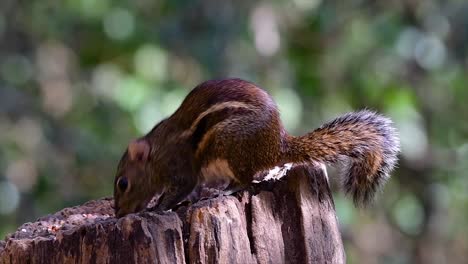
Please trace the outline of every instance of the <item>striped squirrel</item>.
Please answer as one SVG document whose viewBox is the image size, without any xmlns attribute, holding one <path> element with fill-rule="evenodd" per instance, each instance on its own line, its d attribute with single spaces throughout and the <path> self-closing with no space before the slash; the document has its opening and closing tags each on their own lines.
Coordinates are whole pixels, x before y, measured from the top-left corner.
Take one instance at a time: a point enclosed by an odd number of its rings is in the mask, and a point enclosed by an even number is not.
<svg viewBox="0 0 468 264">
<path fill-rule="evenodd" d="M 258 172 L 288 163 L 335 163 L 347 157 L 349 162 L 342 176 L 342 184 L 345 192 L 351 196 L 357 205 L 364 204 L 370 201 L 377 189 L 384 184 L 397 161 L 399 150 L 399 139 L 390 119 L 367 110 L 349 113 L 337 118 L 304 136 L 290 136 L 282 125 L 276 104 L 266 92 L 252 83 L 239 79 L 223 79 L 203 82 L 191 91 L 173 115 L 157 124 L 148 134 L 131 142 L 120 161 L 114 183 L 115 212 L 118 217 L 144 209 L 155 194 L 160 196 L 156 206 L 159 211 L 173 208 L 182 201 L 197 187 L 209 182 L 221 181 L 227 184 L 226 190 L 241 189 L 250 185 Z"/>
</svg>

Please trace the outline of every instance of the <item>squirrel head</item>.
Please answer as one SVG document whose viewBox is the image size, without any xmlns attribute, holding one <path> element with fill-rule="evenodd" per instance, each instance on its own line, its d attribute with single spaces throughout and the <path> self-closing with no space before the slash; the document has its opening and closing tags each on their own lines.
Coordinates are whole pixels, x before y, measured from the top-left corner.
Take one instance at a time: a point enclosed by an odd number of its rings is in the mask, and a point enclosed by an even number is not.
<svg viewBox="0 0 468 264">
<path fill-rule="evenodd" d="M 151 184 L 148 182 L 151 177 L 150 173 L 152 172 L 150 164 L 150 157 L 151 147 L 148 141 L 144 139 L 138 139 L 132 141 L 129 145 L 127 150 L 120 161 L 114 183 L 114 193 L 115 213 L 118 218 L 127 214 L 139 211 L 145 208 L 155 193 L 155 191 Z"/>
</svg>

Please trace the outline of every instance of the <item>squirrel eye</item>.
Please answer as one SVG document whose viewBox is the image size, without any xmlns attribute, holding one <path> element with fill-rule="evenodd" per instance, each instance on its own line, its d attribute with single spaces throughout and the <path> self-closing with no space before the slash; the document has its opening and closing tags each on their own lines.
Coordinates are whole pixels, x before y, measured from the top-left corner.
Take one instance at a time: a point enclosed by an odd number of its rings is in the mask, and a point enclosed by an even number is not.
<svg viewBox="0 0 468 264">
<path fill-rule="evenodd" d="M 125 192 L 125 191 L 128 187 L 128 181 L 126 177 L 122 177 L 118 180 L 117 185 L 118 187 L 121 192 Z"/>
</svg>

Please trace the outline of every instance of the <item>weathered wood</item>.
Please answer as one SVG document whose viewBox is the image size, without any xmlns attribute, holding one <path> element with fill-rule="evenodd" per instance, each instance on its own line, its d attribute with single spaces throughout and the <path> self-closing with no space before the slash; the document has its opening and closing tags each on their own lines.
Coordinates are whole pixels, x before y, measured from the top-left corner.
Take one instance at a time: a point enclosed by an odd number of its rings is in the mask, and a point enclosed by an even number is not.
<svg viewBox="0 0 468 264">
<path fill-rule="evenodd" d="M 345 263 L 345 257 L 331 196 L 325 172 L 320 168 L 299 166 L 291 170 L 286 177 L 274 183 L 263 186 L 261 191 L 245 191 L 235 196 L 224 196 L 199 202 L 187 208 L 181 208 L 175 212 L 162 213 L 144 212 L 116 219 L 111 208 L 112 200 L 108 198 L 89 202 L 81 206 L 65 209 L 55 214 L 44 217 L 33 223 L 26 223 L 0 243 L 0 263 L 252 263 Z"/>
</svg>

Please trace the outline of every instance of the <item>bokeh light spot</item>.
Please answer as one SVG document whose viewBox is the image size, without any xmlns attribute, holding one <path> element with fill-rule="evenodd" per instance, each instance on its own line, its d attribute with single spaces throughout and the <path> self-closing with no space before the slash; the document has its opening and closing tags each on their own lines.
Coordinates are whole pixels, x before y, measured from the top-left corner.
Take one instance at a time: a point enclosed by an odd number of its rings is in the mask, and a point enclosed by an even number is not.
<svg viewBox="0 0 468 264">
<path fill-rule="evenodd" d="M 140 133 L 144 134 L 150 131 L 153 126 L 163 119 L 163 115 L 160 110 L 160 103 L 155 100 L 152 100 L 147 103 L 141 107 L 137 114 L 135 118 L 135 124 Z"/>
<path fill-rule="evenodd" d="M 154 81 L 159 81 L 164 80 L 166 76 L 167 58 L 166 52 L 155 45 L 146 44 L 138 49 L 134 57 L 134 61 L 135 67 L 136 72 L 144 78 Z"/>
<path fill-rule="evenodd" d="M 6 170 L 6 174 L 7 178 L 17 186 L 19 190 L 24 191 L 29 191 L 36 182 L 37 180 L 37 169 L 35 164 L 33 160 L 29 160 L 23 159 L 10 163 Z"/>
<path fill-rule="evenodd" d="M 149 88 L 146 83 L 139 79 L 130 76 L 123 79 L 119 84 L 117 88 L 114 92 L 114 98 L 119 105 L 125 109 L 129 111 L 133 111 L 137 109 L 145 100 L 147 100 L 150 94 Z"/>
<path fill-rule="evenodd" d="M 101 96 L 107 98 L 112 98 L 122 78 L 122 73 L 118 66 L 114 64 L 101 64 L 95 68 L 93 72 L 91 81 L 91 85 L 93 89 L 93 93 L 98 96 Z"/>
<path fill-rule="evenodd" d="M 187 94 L 187 91 L 184 89 L 174 89 L 167 93 L 162 101 L 161 109 L 162 113 L 166 116 L 168 116 L 174 113 L 180 105 Z"/>
<path fill-rule="evenodd" d="M 126 39 L 131 36 L 134 30 L 134 17 L 128 10 L 120 8 L 115 8 L 109 12 L 109 14 L 105 16 L 103 21 L 104 31 L 109 38 L 117 40 L 122 40 Z"/>
<path fill-rule="evenodd" d="M 32 155 L 37 151 L 39 146 L 44 139 L 43 132 L 41 124 L 37 120 L 30 118 L 25 117 L 18 121 L 15 125 L 12 130 L 12 136 L 20 147 L 26 152 Z"/>
<path fill-rule="evenodd" d="M 421 225 L 424 218 L 424 213 L 420 203 L 414 196 L 410 195 L 406 195 L 399 200 L 395 206 L 393 210 L 393 214 L 397 224 L 400 228 L 406 232 L 414 235 L 418 234 L 421 230 Z"/>
<path fill-rule="evenodd" d="M 78 11 L 84 16 L 88 18 L 98 19 L 108 11 L 110 4 L 109 5 L 110 0 L 101 0 L 97 1 L 93 0 L 68 0 L 67 3 L 70 7 L 70 8 L 74 9 Z"/>
<path fill-rule="evenodd" d="M 255 46 L 257 50 L 261 55 L 266 56 L 271 56 L 275 54 L 279 49 L 280 45 L 280 37 L 277 24 L 276 18 L 272 7 L 266 5 L 255 8 L 251 17 L 251 28 L 254 34 L 254 38 Z"/>
<path fill-rule="evenodd" d="M 423 67 L 430 70 L 440 68 L 444 64 L 446 56 L 446 50 L 445 46 L 439 38 L 433 35 L 428 35 L 420 39 L 417 44 L 414 52 L 416 61 Z"/>
<path fill-rule="evenodd" d="M 423 33 L 419 30 L 413 27 L 408 27 L 400 33 L 399 37 L 396 44 L 396 50 L 398 54 L 402 57 L 406 59 L 410 59 L 413 58 L 414 52 L 414 50 L 419 39 L 422 37 Z"/>
<path fill-rule="evenodd" d="M 295 91 L 291 89 L 284 88 L 282 89 L 278 89 L 274 91 L 272 95 L 274 98 L 278 106 L 282 120 L 286 129 L 289 131 L 294 131 L 298 126 L 301 120 L 302 116 L 302 102 L 301 100 Z"/>
<path fill-rule="evenodd" d="M 18 205 L 20 200 L 20 196 L 17 188 L 15 185 L 8 181 L 0 181 L 0 214 L 8 214 L 12 212 L 16 209 Z"/>
<path fill-rule="evenodd" d="M 311 10 L 317 8 L 322 2 L 322 0 L 293 0 L 294 4 L 298 6 L 300 9 L 305 10 Z"/>
</svg>

